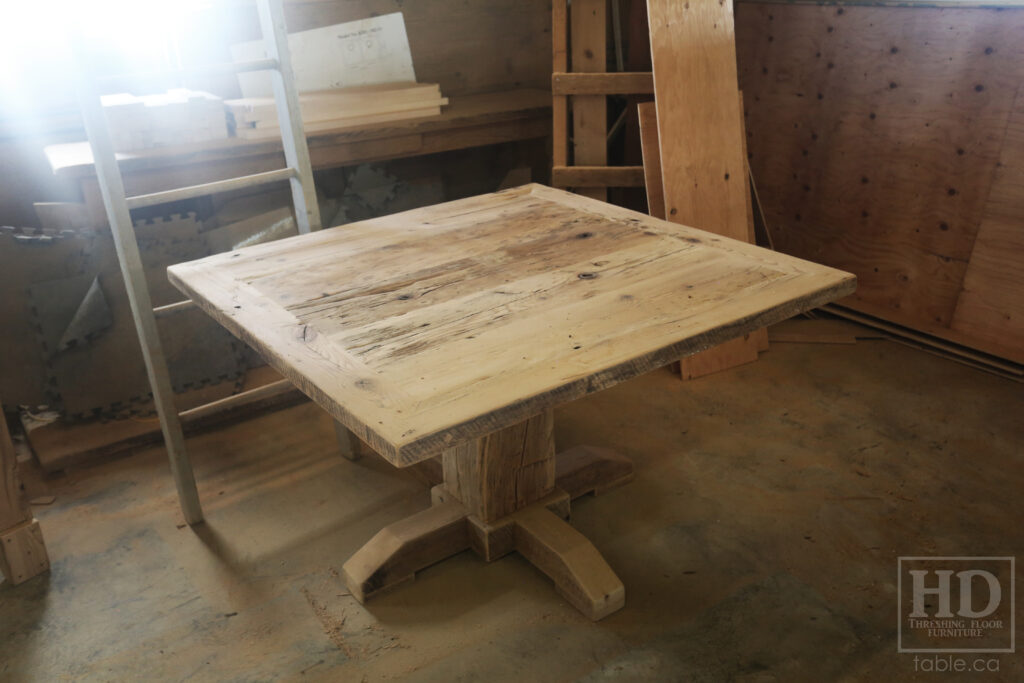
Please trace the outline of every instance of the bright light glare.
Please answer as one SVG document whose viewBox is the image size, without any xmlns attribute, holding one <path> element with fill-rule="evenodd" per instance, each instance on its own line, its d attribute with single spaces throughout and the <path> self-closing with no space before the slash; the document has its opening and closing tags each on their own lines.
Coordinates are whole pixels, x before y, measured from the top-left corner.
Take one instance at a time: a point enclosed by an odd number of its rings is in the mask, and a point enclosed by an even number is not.
<svg viewBox="0 0 1024 683">
<path fill-rule="evenodd" d="M 102 56 L 103 67 L 119 71 L 155 71 L 175 69 L 182 66 L 178 48 L 179 43 L 202 17 L 195 16 L 220 0 L 0 0 L 0 119 L 34 119 L 40 112 L 74 106 L 76 56 L 73 47 L 78 41 L 89 52 Z"/>
<path fill-rule="evenodd" d="M 111 52 L 145 63 L 162 62 L 175 67 L 178 37 L 187 30 L 192 15 L 211 6 L 212 0 L 55 0 L 32 2 L 21 0 L 0 0 L 0 70 L 9 78 L 18 68 L 19 62 L 41 53 L 69 57 L 69 48 L 75 37 L 80 37 L 84 43 L 103 47 L 104 51 Z"/>
</svg>

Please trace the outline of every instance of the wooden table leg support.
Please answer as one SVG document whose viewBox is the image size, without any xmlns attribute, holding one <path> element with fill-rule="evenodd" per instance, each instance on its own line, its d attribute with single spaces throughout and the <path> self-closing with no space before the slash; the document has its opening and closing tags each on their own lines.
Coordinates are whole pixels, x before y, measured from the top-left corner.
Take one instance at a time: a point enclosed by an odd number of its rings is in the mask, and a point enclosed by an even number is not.
<svg viewBox="0 0 1024 683">
<path fill-rule="evenodd" d="M 567 523 L 571 499 L 589 493 L 598 493 L 633 479 L 632 462 L 607 449 L 579 446 L 555 457 L 552 433 L 552 416 L 550 411 L 527 421 L 445 452 L 443 459 L 444 482 L 432 488 L 433 507 L 383 529 L 345 563 L 343 573 L 352 595 L 362 602 L 375 593 L 413 578 L 416 572 L 470 547 L 488 563 L 516 550 L 554 581 L 557 590 L 575 607 L 595 621 L 624 607 L 625 587 L 592 543 Z"/>
<path fill-rule="evenodd" d="M 589 618 L 596 621 L 622 608 L 625 603 L 625 591 L 622 583 L 593 544 L 582 534 L 557 515 L 540 506 L 533 506 L 515 514 L 515 549 L 554 581 L 556 589 L 574 606 Z"/>
<path fill-rule="evenodd" d="M 416 572 L 470 547 L 466 521 L 466 512 L 461 504 L 455 502 L 434 506 L 382 529 L 343 565 L 343 575 L 352 595 L 361 602 L 376 593 L 402 582 L 413 579 Z"/>
<path fill-rule="evenodd" d="M 361 457 L 361 444 L 359 439 L 349 430 L 339 422 L 334 421 L 334 427 L 339 448 L 341 455 L 346 459 L 352 461 L 358 461 Z"/>
<path fill-rule="evenodd" d="M 610 449 L 588 446 L 576 446 L 560 453 L 556 457 L 556 487 L 566 491 L 573 500 L 588 493 L 597 495 L 632 481 L 635 472 L 632 461 Z"/>
</svg>

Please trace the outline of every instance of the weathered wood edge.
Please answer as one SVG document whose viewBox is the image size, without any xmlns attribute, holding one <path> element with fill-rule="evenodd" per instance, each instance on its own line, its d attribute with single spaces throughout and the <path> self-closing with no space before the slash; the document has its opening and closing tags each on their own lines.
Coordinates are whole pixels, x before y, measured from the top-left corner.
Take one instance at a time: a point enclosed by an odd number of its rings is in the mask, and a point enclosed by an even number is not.
<svg viewBox="0 0 1024 683">
<path fill-rule="evenodd" d="M 508 404 L 491 413 L 458 423 L 439 431 L 421 436 L 403 444 L 397 444 L 385 438 L 296 371 L 278 361 L 266 344 L 252 335 L 235 318 L 226 315 L 208 302 L 179 277 L 175 271 L 187 268 L 189 263 L 168 268 L 168 279 L 205 311 L 242 340 L 254 348 L 276 369 L 296 384 L 299 389 L 362 439 L 396 467 L 407 467 L 436 456 L 442 451 L 468 440 L 481 437 L 522 421 L 545 410 L 609 387 L 657 368 L 853 293 L 856 288 L 856 277 L 848 273 L 776 252 L 770 252 L 781 261 L 799 262 L 822 272 L 832 271 L 838 278 L 835 283 L 800 298 L 742 318 L 727 326 L 687 338 L 561 386 Z M 497 194 L 517 195 L 532 194 L 554 202 L 570 205 L 602 215 L 635 222 L 680 237 L 698 237 L 710 244 L 727 241 L 729 248 L 756 257 L 763 257 L 763 248 L 682 225 L 671 223 L 603 202 L 534 183 L 503 191 Z M 265 249 L 273 245 L 259 245 L 251 250 Z"/>
<path fill-rule="evenodd" d="M 393 443 L 356 416 L 317 386 L 313 384 L 300 372 L 293 368 L 274 353 L 266 342 L 252 334 L 242 322 L 231 316 L 227 315 L 182 279 L 176 271 L 185 269 L 188 264 L 179 264 L 168 268 L 168 278 L 171 283 L 185 294 L 204 311 L 239 339 L 257 351 L 267 363 L 295 385 L 299 390 L 374 449 L 378 453 L 393 464 L 401 466 L 414 464 L 414 461 L 400 465 L 398 450 Z"/>
<path fill-rule="evenodd" d="M 397 451 L 398 461 L 391 461 L 402 468 L 435 456 L 438 452 L 467 440 L 480 437 L 522 421 L 544 410 L 591 394 L 717 345 L 815 308 L 853 292 L 856 288 L 856 278 L 852 274 L 849 278 L 801 298 L 741 319 L 730 325 L 674 343 L 638 357 L 634 360 L 611 367 L 557 388 L 514 402 L 500 409 L 498 416 L 494 413 L 463 422 L 436 433 L 423 436 L 399 447 Z"/>
</svg>

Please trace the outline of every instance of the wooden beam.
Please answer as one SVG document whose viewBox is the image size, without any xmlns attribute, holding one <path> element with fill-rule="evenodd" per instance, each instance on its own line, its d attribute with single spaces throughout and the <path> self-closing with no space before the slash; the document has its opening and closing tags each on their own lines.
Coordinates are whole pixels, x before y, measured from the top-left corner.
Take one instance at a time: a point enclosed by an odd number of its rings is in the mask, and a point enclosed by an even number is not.
<svg viewBox="0 0 1024 683">
<path fill-rule="evenodd" d="M 606 0 L 574 0 L 570 13 L 572 64 L 572 72 L 606 72 Z M 607 166 L 607 101 L 604 95 L 583 95 L 572 99 L 574 166 Z M 564 185 L 568 187 L 583 187 L 579 193 L 596 199 L 605 200 L 607 196 L 606 185 Z"/>
<path fill-rule="evenodd" d="M 648 204 L 648 211 L 651 216 L 661 219 L 665 219 L 665 203 L 658 133 L 656 108 L 654 102 L 638 103 L 638 114 L 645 186 Z"/>
<path fill-rule="evenodd" d="M 568 601 L 590 619 L 597 621 L 622 608 L 626 602 L 623 583 L 589 540 L 557 515 L 539 505 L 518 512 L 515 519 L 515 548 L 524 557 L 553 580 L 556 588 Z"/>
<path fill-rule="evenodd" d="M 625 94 L 653 94 L 653 73 L 643 72 L 601 73 L 574 73 L 554 72 L 552 76 L 552 95 L 602 95 Z"/>
<path fill-rule="evenodd" d="M 11 584 L 17 585 L 47 571 L 50 565 L 39 522 L 34 520 L 0 533 L 0 570 Z"/>
<path fill-rule="evenodd" d="M 449 494 L 460 500 L 470 514 L 485 522 L 497 520 L 541 499 L 551 493 L 555 482 L 555 459 L 553 429 L 553 411 L 549 409 L 527 420 L 479 439 L 470 440 L 445 451 L 442 456 L 445 486 Z"/>
<path fill-rule="evenodd" d="M 611 167 L 605 166 L 557 166 L 552 169 L 552 184 L 558 187 L 585 188 L 630 187 L 644 187 L 644 168 L 640 166 Z"/>
<path fill-rule="evenodd" d="M 348 560 L 342 567 L 343 577 L 353 597 L 362 602 L 377 593 L 400 583 L 414 579 L 416 572 L 470 547 L 466 524 L 467 511 L 459 502 L 452 502 L 431 507 L 415 515 L 391 524 L 380 531 Z"/>
<path fill-rule="evenodd" d="M 298 391 L 290 381 L 283 379 L 245 391 L 183 411 L 179 415 L 182 423 L 187 425 L 200 424 L 215 416 L 222 417 L 226 414 L 235 414 L 246 413 L 254 407 L 280 396 Z"/>
<path fill-rule="evenodd" d="M 553 72 L 564 72 L 568 67 L 567 39 L 568 35 L 568 10 L 567 0 L 552 0 L 552 30 Z M 567 97 L 563 95 L 553 95 L 552 104 L 553 127 L 552 132 L 552 157 L 554 166 L 565 166 L 568 162 L 568 104 Z"/>
</svg>

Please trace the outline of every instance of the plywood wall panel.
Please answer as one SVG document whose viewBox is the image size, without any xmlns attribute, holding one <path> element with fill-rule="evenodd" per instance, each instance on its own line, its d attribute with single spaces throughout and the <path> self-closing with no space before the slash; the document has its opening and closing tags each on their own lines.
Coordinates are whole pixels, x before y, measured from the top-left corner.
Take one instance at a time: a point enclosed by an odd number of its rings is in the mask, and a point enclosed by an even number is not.
<svg viewBox="0 0 1024 683">
<path fill-rule="evenodd" d="M 857 273 L 858 292 L 844 303 L 903 324 L 934 332 L 951 328 L 996 169 L 1016 90 L 1024 78 L 1024 11 L 764 4 L 737 5 L 737 38 L 740 85 L 747 94 L 747 124 L 750 161 L 778 249 Z"/>
<path fill-rule="evenodd" d="M 996 171 L 964 280 L 952 324 L 953 329 L 965 334 L 980 336 L 1017 349 L 1024 355 L 1024 85 L 1017 92 L 1016 102 L 1004 139 L 1000 164 Z"/>
</svg>

